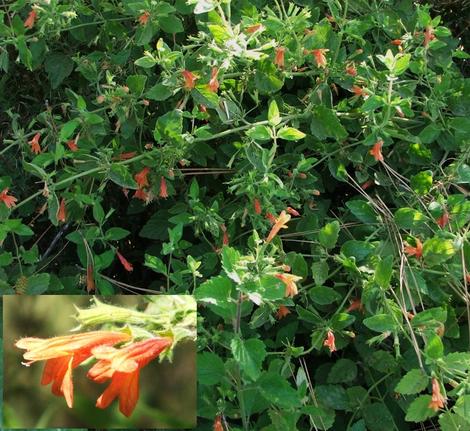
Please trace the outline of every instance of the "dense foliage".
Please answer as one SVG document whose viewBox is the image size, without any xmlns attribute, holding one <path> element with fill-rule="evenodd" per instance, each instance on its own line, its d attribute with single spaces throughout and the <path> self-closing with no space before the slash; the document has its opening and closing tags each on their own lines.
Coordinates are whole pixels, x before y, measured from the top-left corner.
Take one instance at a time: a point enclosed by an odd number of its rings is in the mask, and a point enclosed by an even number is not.
<svg viewBox="0 0 470 431">
<path fill-rule="evenodd" d="M 427 425 L 445 430 L 470 430 L 470 300 L 469 185 L 470 123 L 469 83 L 458 68 L 468 56 L 442 20 L 428 6 L 405 0 L 279 0 L 99 1 L 17 0 L 2 8 L 0 26 L 1 112 L 0 181 L 0 286 L 3 294 L 157 292 L 195 294 L 199 304 L 199 430 L 410 430 Z"/>
</svg>

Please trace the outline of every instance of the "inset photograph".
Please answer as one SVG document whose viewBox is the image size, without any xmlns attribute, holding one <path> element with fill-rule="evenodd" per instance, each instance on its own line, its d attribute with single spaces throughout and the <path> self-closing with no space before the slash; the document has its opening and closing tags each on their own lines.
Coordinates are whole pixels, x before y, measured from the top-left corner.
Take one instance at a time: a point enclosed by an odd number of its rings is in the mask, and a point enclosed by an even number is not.
<svg viewBox="0 0 470 431">
<path fill-rule="evenodd" d="M 3 296 L 4 384 L 3 427 L 8 428 L 32 429 L 39 428 L 102 428 L 113 429 L 136 428 L 169 429 L 188 429 L 196 427 L 196 302 L 191 295 L 116 296 L 98 297 L 44 295 L 46 296 Z"/>
</svg>

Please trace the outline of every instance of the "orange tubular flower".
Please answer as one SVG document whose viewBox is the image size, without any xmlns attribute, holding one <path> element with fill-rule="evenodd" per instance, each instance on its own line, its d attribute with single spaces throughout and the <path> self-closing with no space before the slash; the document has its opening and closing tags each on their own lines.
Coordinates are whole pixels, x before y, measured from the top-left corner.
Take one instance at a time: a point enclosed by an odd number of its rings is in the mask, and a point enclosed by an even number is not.
<svg viewBox="0 0 470 431">
<path fill-rule="evenodd" d="M 217 415 L 214 420 L 213 429 L 213 431 L 223 431 L 222 419 L 220 415 Z"/>
<path fill-rule="evenodd" d="M 352 64 L 348 65 L 347 65 L 345 70 L 348 75 L 355 77 L 357 75 L 357 71 L 355 66 L 353 62 Z"/>
<path fill-rule="evenodd" d="M 143 189 L 139 189 L 134 193 L 133 198 L 136 198 L 145 201 L 147 200 L 148 196 L 147 192 Z"/>
<path fill-rule="evenodd" d="M 134 178 L 140 189 L 149 185 L 147 177 L 150 171 L 150 167 L 144 167 L 140 172 L 134 175 Z"/>
<path fill-rule="evenodd" d="M 284 68 L 285 62 L 284 63 L 285 51 L 286 49 L 283 47 L 277 47 L 275 50 L 274 66 L 275 65 L 280 69 Z"/>
<path fill-rule="evenodd" d="M 125 269 L 126 271 L 131 272 L 133 271 L 133 265 L 121 254 L 120 254 L 118 250 L 116 250 L 116 254 L 121 263 Z"/>
<path fill-rule="evenodd" d="M 312 50 L 312 52 L 313 56 L 314 55 L 317 66 L 317 67 L 321 68 L 325 68 L 327 65 L 327 60 L 325 56 L 325 53 L 329 51 L 328 49 L 316 49 Z"/>
<path fill-rule="evenodd" d="M 303 278 L 292 274 L 277 274 L 274 276 L 283 282 L 284 282 L 286 287 L 285 290 L 285 296 L 287 297 L 291 297 L 295 296 L 298 292 L 298 288 L 297 287 L 296 282 L 302 279 Z"/>
<path fill-rule="evenodd" d="M 33 138 L 29 141 L 30 146 L 31 144 L 31 149 L 33 153 L 37 154 L 41 153 L 41 148 L 39 144 L 39 142 L 41 135 L 40 133 L 36 133 Z"/>
<path fill-rule="evenodd" d="M 334 333 L 330 330 L 329 330 L 326 338 L 324 341 L 323 345 L 329 348 L 330 352 L 336 352 L 335 339 Z"/>
<path fill-rule="evenodd" d="M 57 214 L 57 220 L 60 222 L 65 222 L 66 220 L 66 214 L 65 199 L 62 198 Z"/>
<path fill-rule="evenodd" d="M 133 151 L 134 152 L 127 152 L 119 154 L 117 157 L 113 158 L 113 160 L 117 160 L 115 159 L 122 160 L 127 160 L 133 158 L 135 155 L 136 157 L 137 152 Z"/>
<path fill-rule="evenodd" d="M 217 93 L 217 92 L 219 88 L 219 83 L 217 79 L 218 72 L 218 68 L 217 67 L 213 67 L 211 73 L 211 78 L 208 85 L 210 91 Z"/>
<path fill-rule="evenodd" d="M 150 17 L 150 13 L 147 11 L 146 11 L 141 15 L 139 16 L 138 20 L 141 25 L 144 26 L 146 25 Z"/>
<path fill-rule="evenodd" d="M 47 385 L 52 382 L 52 393 L 57 396 L 63 395 L 69 408 L 73 408 L 73 393 L 72 370 L 85 360 L 92 356 L 91 352 L 93 348 L 104 345 L 109 346 L 128 340 L 130 337 L 128 334 L 108 331 L 95 331 L 85 333 L 56 337 L 48 339 L 32 338 L 30 337 L 21 339 L 15 343 L 16 347 L 27 350 L 22 357 L 29 362 L 22 363 L 27 366 L 37 361 L 46 360 L 41 382 L 42 385 Z"/>
<path fill-rule="evenodd" d="M 275 224 L 276 222 L 276 218 L 271 214 L 273 213 L 268 212 L 265 214 L 265 218 L 269 220 L 272 223 L 270 224 Z"/>
<path fill-rule="evenodd" d="M 7 207 L 7 208 L 11 208 L 16 205 L 17 200 L 14 196 L 8 195 L 8 192 L 9 188 L 5 188 L 0 194 L 0 201 L 4 203 Z"/>
<path fill-rule="evenodd" d="M 283 210 L 280 215 L 276 220 L 274 225 L 271 230 L 266 240 L 268 244 L 277 234 L 280 230 L 281 228 L 285 229 L 289 227 L 285 224 L 291 219 L 290 215 L 286 214 L 286 211 Z"/>
<path fill-rule="evenodd" d="M 401 46 L 402 44 L 402 43 L 401 39 L 395 39 L 390 42 L 393 45 L 397 46 Z"/>
<path fill-rule="evenodd" d="M 437 379 L 433 377 L 432 382 L 432 397 L 431 401 L 428 406 L 431 410 L 437 411 L 441 408 L 443 408 L 446 401 L 446 398 L 441 394 L 440 389 L 440 385 Z"/>
<path fill-rule="evenodd" d="M 444 211 L 444 212 L 440 217 L 436 219 L 436 222 L 440 228 L 444 228 L 448 223 L 449 221 L 449 215 L 447 211 Z"/>
<path fill-rule="evenodd" d="M 161 178 L 160 185 L 160 189 L 159 196 L 164 199 L 165 199 L 168 197 L 167 186 L 165 177 L 162 176 Z"/>
<path fill-rule="evenodd" d="M 368 189 L 370 186 L 374 185 L 374 181 L 373 180 L 369 180 L 365 182 L 361 185 L 361 189 L 364 190 Z"/>
<path fill-rule="evenodd" d="M 262 210 L 260 202 L 258 198 L 256 198 L 253 200 L 253 204 L 254 208 L 256 214 L 261 214 Z"/>
<path fill-rule="evenodd" d="M 193 89 L 195 86 L 195 82 L 197 79 L 197 77 L 191 72 L 187 70 L 184 70 L 181 72 L 185 80 L 184 89 L 189 90 Z"/>
<path fill-rule="evenodd" d="M 419 259 L 422 257 L 423 251 L 423 246 L 419 238 L 416 238 L 415 241 L 416 245 L 415 247 L 411 246 L 406 243 L 405 242 L 406 246 L 404 248 L 404 252 L 409 256 L 414 256 Z"/>
<path fill-rule="evenodd" d="M 74 152 L 78 151 L 78 147 L 75 139 L 68 140 L 66 144 L 71 151 Z"/>
<path fill-rule="evenodd" d="M 223 233 L 223 245 L 229 245 L 229 236 L 227 232 L 227 230 L 225 224 L 221 224 L 220 227 Z"/>
<path fill-rule="evenodd" d="M 87 268 L 87 274 L 86 278 L 87 284 L 87 292 L 89 293 L 95 290 L 94 274 L 94 270 L 93 265 L 88 265 Z"/>
<path fill-rule="evenodd" d="M 296 216 L 296 217 L 300 216 L 300 213 L 298 211 L 291 207 L 287 207 L 286 209 L 288 213 L 292 215 L 292 216 Z"/>
<path fill-rule="evenodd" d="M 24 27 L 28 29 L 32 29 L 34 25 L 37 18 L 37 14 L 35 10 L 31 10 L 28 16 L 24 22 Z"/>
<path fill-rule="evenodd" d="M 264 28 L 262 24 L 257 24 L 250 26 L 245 29 L 245 32 L 248 34 L 252 34 L 260 30 L 263 30 Z"/>
<path fill-rule="evenodd" d="M 353 300 L 350 305 L 346 310 L 346 312 L 350 312 L 353 311 L 358 310 L 362 312 L 363 310 L 363 305 L 360 299 L 358 298 L 357 298 Z"/>
<path fill-rule="evenodd" d="M 381 151 L 382 150 L 383 142 L 384 141 L 380 140 L 378 141 L 377 141 L 369 152 L 374 158 L 377 161 L 384 161 L 384 158 Z"/>
<path fill-rule="evenodd" d="M 351 90 L 355 95 L 356 96 L 360 96 L 364 97 L 368 95 L 367 94 L 363 88 L 359 86 L 355 85 L 353 85 L 351 89 Z"/>
<path fill-rule="evenodd" d="M 280 305 L 276 313 L 276 319 L 280 320 L 281 319 L 285 317 L 292 312 L 285 306 L 284 305 Z"/>
<path fill-rule="evenodd" d="M 109 406 L 116 397 L 119 397 L 119 409 L 127 418 L 131 415 L 137 403 L 139 395 L 139 377 L 140 369 L 147 365 L 149 362 L 157 357 L 172 344 L 172 338 L 151 338 L 146 340 L 134 343 L 119 349 L 107 346 L 100 346 L 92 350 L 92 354 L 99 360 L 88 372 L 87 376 L 95 382 L 102 383 L 111 378 L 111 383 L 97 400 L 96 407 L 103 409 Z"/>
<path fill-rule="evenodd" d="M 425 32 L 424 33 L 424 37 L 423 46 L 426 47 L 428 46 L 430 41 L 434 39 L 435 39 L 434 30 L 432 26 L 426 26 Z"/>
</svg>

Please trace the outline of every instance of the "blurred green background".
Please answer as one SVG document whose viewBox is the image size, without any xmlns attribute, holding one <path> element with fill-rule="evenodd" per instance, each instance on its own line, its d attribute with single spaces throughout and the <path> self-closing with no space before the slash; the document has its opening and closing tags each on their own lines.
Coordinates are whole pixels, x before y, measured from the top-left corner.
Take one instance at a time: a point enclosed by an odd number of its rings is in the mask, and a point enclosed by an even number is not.
<svg viewBox="0 0 470 431">
<path fill-rule="evenodd" d="M 3 296 L 4 369 L 3 428 L 45 428 L 49 427 L 66 428 L 192 428 L 196 426 L 196 348 L 194 342 L 181 343 L 175 350 L 173 362 L 154 360 L 140 371 L 140 395 L 136 408 L 129 419 L 118 411 L 118 400 L 114 401 L 107 409 L 102 410 L 95 407 L 96 400 L 109 383 L 97 384 L 85 377 L 90 365 L 86 362 L 73 370 L 74 396 L 74 405 L 72 409 L 68 408 L 63 397 L 56 397 L 51 392 L 51 385 L 44 386 L 40 384 L 44 361 L 34 363 L 29 368 L 21 365 L 23 351 L 13 345 L 18 339 L 26 336 L 46 338 L 69 334 L 71 329 L 78 325 L 73 316 L 75 312 L 74 305 L 84 309 L 90 305 L 90 297 L 78 296 Z M 102 297 L 99 300 L 115 305 L 145 309 L 146 301 L 144 296 L 122 296 Z"/>
</svg>

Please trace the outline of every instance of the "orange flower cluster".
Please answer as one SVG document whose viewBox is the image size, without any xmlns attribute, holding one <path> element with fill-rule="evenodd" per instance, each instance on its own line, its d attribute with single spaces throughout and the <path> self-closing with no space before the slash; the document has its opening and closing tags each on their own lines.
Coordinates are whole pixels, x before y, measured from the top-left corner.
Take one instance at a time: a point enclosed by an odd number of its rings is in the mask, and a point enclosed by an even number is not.
<svg viewBox="0 0 470 431">
<path fill-rule="evenodd" d="M 131 415 L 136 405 L 139 395 L 139 376 L 140 370 L 159 355 L 172 344 L 172 338 L 151 338 L 142 341 L 132 342 L 116 350 L 114 345 L 131 341 L 131 336 L 125 333 L 109 331 L 93 331 L 88 332 L 46 339 L 27 337 L 16 342 L 15 346 L 26 351 L 23 356 L 26 361 L 22 364 L 28 366 L 37 361 L 46 360 L 41 382 L 42 386 L 52 383 L 52 393 L 57 396 L 63 396 L 69 408 L 73 408 L 73 389 L 72 370 L 88 359 L 93 358 L 98 360 L 89 371 L 87 375 L 91 380 L 100 383 L 111 380 L 110 384 L 96 402 L 96 406 L 103 409 L 110 405 L 115 398 L 119 396 L 119 409 L 127 417 Z"/>
</svg>

